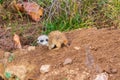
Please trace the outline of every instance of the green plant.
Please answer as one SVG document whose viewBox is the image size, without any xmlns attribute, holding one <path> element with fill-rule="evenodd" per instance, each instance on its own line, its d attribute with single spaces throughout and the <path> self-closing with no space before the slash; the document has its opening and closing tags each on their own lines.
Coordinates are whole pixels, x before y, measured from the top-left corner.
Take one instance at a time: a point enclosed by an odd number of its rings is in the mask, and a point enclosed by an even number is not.
<svg viewBox="0 0 120 80">
<path fill-rule="evenodd" d="M 82 8 L 82 3 L 85 4 L 89 2 L 87 5 L 91 5 L 93 3 L 91 2 L 88 1 L 88 2 L 84 1 L 83 2 L 79 0 L 51 0 L 47 3 L 44 3 L 47 5 L 43 7 L 45 7 L 45 11 L 43 24 L 46 28 L 46 31 L 42 33 L 48 34 L 50 32 L 54 30 L 66 31 L 74 29 L 82 28 L 86 27 L 85 28 L 89 27 L 89 24 L 93 23 L 89 20 L 85 20 L 86 16 L 86 14 L 85 14 L 87 10 L 85 11 L 84 11 L 87 6 L 83 6 Z M 38 0 L 40 1 L 42 0 Z M 41 5 L 41 2 L 40 3 Z M 86 3 L 83 3 L 84 2 Z"/>
<path fill-rule="evenodd" d="M 3 2 L 3 0 L 0 0 L 0 4 L 4 3 Z"/>
<path fill-rule="evenodd" d="M 120 16 L 120 1 L 118 0 L 86 0 L 51 0 L 47 1 L 41 0 L 37 0 L 40 5 L 45 8 L 45 12 L 44 17 L 43 24 L 46 28 L 46 31 L 42 33 L 44 33 L 47 34 L 52 31 L 55 30 L 66 31 L 79 28 L 88 28 L 92 26 L 94 27 L 94 26 L 98 28 L 109 27 L 114 26 L 118 26 L 119 21 L 120 21 L 118 17 Z"/>
<path fill-rule="evenodd" d="M 120 1 L 118 0 L 109 0 L 111 1 L 107 0 L 98 0 L 93 7 L 90 7 L 92 8 L 87 11 L 91 12 L 87 15 L 89 15 L 89 17 L 94 24 L 92 25 L 98 28 L 110 27 L 115 26 L 113 27 L 117 27 L 120 25 L 118 23 L 120 22 L 119 18 L 120 14 L 120 9 L 117 7 L 120 7 Z"/>
</svg>

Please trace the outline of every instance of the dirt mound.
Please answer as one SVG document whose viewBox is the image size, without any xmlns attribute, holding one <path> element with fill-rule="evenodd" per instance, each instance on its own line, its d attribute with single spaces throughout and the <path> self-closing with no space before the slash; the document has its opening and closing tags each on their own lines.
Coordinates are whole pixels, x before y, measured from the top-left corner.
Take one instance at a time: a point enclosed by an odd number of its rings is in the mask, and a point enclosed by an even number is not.
<svg viewBox="0 0 120 80">
<path fill-rule="evenodd" d="M 8 67 L 15 65 L 23 65 L 27 67 L 28 68 L 32 66 L 30 65 L 34 66 L 28 75 L 26 80 L 90 80 L 90 77 L 92 76 L 93 78 L 95 74 L 100 71 L 104 71 L 108 73 L 109 75 L 109 80 L 120 80 L 120 53 L 119 55 L 120 49 L 120 31 L 119 29 L 115 30 L 102 29 L 98 30 L 93 28 L 91 29 L 87 29 L 77 30 L 71 31 L 66 33 L 68 39 L 70 43 L 70 46 L 68 47 L 64 47 L 56 51 L 52 50 L 48 50 L 48 48 L 44 46 L 35 47 L 37 48 L 33 51 L 30 51 L 26 53 L 21 52 L 17 51 L 13 52 L 16 56 L 14 61 L 8 64 L 7 68 Z M 99 67 L 89 68 L 89 65 L 86 65 L 86 52 L 88 46 L 90 50 L 90 54 L 94 56 L 93 57 L 94 63 Z M 40 67 L 45 64 L 49 64 L 51 66 L 49 72 L 45 74 L 40 73 Z M 72 59 L 72 62 L 69 64 L 65 65 L 63 64 L 66 58 L 68 58 Z M 86 78 L 82 79 L 81 78 L 82 74 L 86 75 Z M 114 72 L 110 71 L 112 70 L 117 70 Z M 90 71 L 93 71 L 92 75 L 90 73 Z"/>
</svg>

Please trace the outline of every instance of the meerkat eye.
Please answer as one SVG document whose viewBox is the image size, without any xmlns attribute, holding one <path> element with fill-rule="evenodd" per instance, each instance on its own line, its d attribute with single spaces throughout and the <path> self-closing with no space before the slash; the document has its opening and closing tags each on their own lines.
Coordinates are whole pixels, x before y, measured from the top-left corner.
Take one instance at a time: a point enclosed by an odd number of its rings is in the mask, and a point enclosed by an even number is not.
<svg viewBox="0 0 120 80">
<path fill-rule="evenodd" d="M 43 42 L 45 40 L 40 40 L 40 42 Z"/>
<path fill-rule="evenodd" d="M 48 39 L 45 40 L 48 41 Z"/>
</svg>

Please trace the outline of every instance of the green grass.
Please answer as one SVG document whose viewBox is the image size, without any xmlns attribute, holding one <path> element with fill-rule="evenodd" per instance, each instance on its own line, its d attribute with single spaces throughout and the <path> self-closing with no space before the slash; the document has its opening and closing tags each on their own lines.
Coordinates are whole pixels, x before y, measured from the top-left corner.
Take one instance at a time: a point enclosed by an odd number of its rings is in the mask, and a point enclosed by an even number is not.
<svg viewBox="0 0 120 80">
<path fill-rule="evenodd" d="M 120 22 L 118 16 L 120 16 L 120 1 L 118 0 L 110 0 L 112 1 L 106 0 L 50 0 L 46 1 L 42 0 L 37 0 L 40 5 L 45 8 L 44 20 L 43 20 L 42 24 L 46 27 L 46 31 L 42 33 L 44 33 L 47 34 L 52 31 L 54 30 L 67 31 L 79 28 L 85 28 L 94 27 L 101 28 L 115 26 L 119 27 L 118 23 Z"/>
<path fill-rule="evenodd" d="M 40 6 L 44 8 L 44 14 L 43 18 L 40 23 L 41 24 L 46 27 L 46 31 L 42 31 L 41 35 L 42 34 L 47 34 L 52 31 L 54 30 L 67 31 L 80 28 L 84 28 L 95 27 L 99 28 L 115 26 L 119 27 L 120 25 L 119 26 L 120 19 L 119 21 L 120 11 L 120 0 L 37 0 L 37 2 Z M 9 22 L 11 21 L 9 21 L 11 18 L 12 14 L 7 11 L 7 14 L 4 16 L 2 16 L 3 19 Z M 21 13 L 19 11 L 18 14 L 20 17 L 23 22 L 24 20 L 24 19 Z M 15 21 L 17 22 L 11 25 L 15 25 L 20 22 Z M 24 34 L 24 28 L 21 32 L 23 31 Z M 13 26 L 12 26 L 13 28 L 15 27 Z M 25 18 L 28 19 L 30 18 Z M 29 24 L 29 19 L 28 22 Z M 0 0 L 2 1 L 4 0 Z M 4 1 L 3 3 L 5 3 Z M 12 31 L 14 31 L 15 29 Z"/>
<path fill-rule="evenodd" d="M 86 13 L 85 8 L 87 8 L 88 5 L 92 5 L 92 2 L 94 1 L 90 1 L 89 4 L 87 1 L 83 1 L 83 3 L 82 1 L 74 0 L 49 0 L 48 3 L 46 2 L 43 4 L 42 0 L 38 0 L 38 3 L 42 5 L 41 6 L 45 7 L 45 12 L 43 24 L 46 28 L 46 31 L 43 33 L 47 34 L 52 31 L 54 30 L 67 31 L 80 28 L 88 28 L 89 26 L 89 24 L 93 23 L 89 20 L 85 20 L 86 14 L 83 13 Z M 86 4 L 86 6 L 82 6 L 82 3 L 85 4 Z"/>
<path fill-rule="evenodd" d="M 4 3 L 3 2 L 3 0 L 0 0 L 0 4 Z"/>
</svg>

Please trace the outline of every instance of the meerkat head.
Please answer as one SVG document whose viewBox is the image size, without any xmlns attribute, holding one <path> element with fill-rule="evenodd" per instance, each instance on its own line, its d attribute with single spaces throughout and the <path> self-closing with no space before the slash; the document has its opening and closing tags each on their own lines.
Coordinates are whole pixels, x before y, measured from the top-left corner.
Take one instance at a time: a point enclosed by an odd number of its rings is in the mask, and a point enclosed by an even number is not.
<svg viewBox="0 0 120 80">
<path fill-rule="evenodd" d="M 39 45 L 43 45 L 48 46 L 48 36 L 46 35 L 42 35 L 38 37 L 37 42 Z"/>
</svg>

